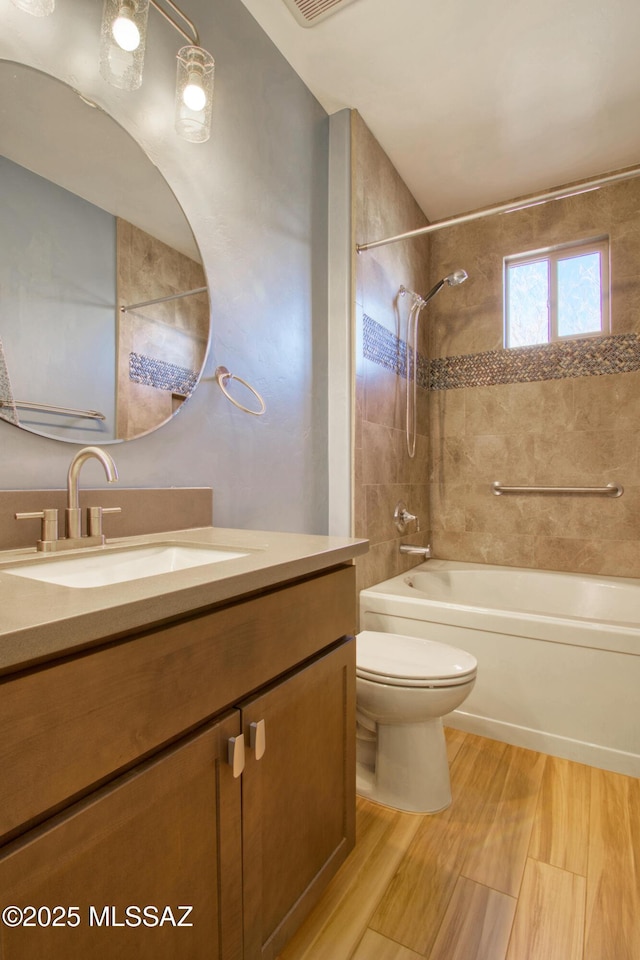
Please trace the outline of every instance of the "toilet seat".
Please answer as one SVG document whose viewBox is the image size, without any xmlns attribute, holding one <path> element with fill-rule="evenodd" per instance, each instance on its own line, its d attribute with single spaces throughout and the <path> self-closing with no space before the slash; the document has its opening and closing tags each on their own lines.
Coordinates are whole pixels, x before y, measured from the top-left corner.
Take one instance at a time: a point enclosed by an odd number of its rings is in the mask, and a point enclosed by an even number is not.
<svg viewBox="0 0 640 960">
<path fill-rule="evenodd" d="M 356 676 L 372 682 L 404 687 L 441 687 L 461 685 L 470 682 L 475 678 L 477 670 L 477 659 L 467 652 L 440 642 L 390 633 L 364 631 L 357 635 Z"/>
</svg>

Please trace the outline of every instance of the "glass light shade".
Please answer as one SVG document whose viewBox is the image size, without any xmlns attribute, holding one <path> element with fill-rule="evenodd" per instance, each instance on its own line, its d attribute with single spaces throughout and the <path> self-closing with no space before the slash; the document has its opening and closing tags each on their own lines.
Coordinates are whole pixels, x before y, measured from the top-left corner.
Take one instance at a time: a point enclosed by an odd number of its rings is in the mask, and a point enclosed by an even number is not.
<svg viewBox="0 0 640 960">
<path fill-rule="evenodd" d="M 13 0 L 14 5 L 20 9 L 35 16 L 45 16 L 53 13 L 55 6 L 55 0 Z"/>
<path fill-rule="evenodd" d="M 179 51 L 177 60 L 176 104 L 175 127 L 180 136 L 191 142 L 204 142 L 210 138 L 214 80 L 214 59 L 206 50 L 197 46 L 185 46 Z"/>
<path fill-rule="evenodd" d="M 149 4 L 149 0 L 104 0 L 101 37 L 100 73 L 112 85 L 125 90 L 134 90 L 141 86 L 144 62 Z"/>
</svg>

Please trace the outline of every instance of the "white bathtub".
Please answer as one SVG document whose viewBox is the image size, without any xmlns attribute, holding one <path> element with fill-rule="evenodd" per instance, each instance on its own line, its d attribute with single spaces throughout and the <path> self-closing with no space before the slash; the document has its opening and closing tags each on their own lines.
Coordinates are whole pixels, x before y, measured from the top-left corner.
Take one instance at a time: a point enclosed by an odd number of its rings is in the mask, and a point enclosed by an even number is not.
<svg viewBox="0 0 640 960">
<path fill-rule="evenodd" d="M 625 774 L 640 776 L 640 580 L 559 573 L 452 561 L 429 560 L 404 574 L 363 590 L 360 595 L 360 628 L 424 637 L 456 645 L 472 653 L 478 660 L 477 684 L 461 710 L 449 715 L 444 722 L 457 728 Z"/>
</svg>

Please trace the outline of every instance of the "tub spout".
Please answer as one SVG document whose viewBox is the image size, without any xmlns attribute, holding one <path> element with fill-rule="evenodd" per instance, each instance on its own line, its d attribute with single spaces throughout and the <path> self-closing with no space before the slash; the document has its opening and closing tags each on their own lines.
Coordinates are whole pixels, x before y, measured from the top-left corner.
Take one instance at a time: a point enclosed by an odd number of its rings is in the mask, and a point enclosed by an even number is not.
<svg viewBox="0 0 640 960">
<path fill-rule="evenodd" d="M 420 556 L 425 560 L 431 558 L 431 548 L 429 544 L 425 547 L 415 545 L 401 543 L 399 549 L 401 554 Z"/>
</svg>

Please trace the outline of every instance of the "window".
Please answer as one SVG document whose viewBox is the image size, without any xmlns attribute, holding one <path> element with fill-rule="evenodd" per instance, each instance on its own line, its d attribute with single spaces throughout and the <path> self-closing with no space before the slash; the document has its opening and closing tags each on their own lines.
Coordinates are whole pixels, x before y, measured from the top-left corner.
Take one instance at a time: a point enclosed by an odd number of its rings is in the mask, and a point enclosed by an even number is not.
<svg viewBox="0 0 640 960">
<path fill-rule="evenodd" d="M 573 338 L 596 336 L 609 333 L 609 255 L 607 237 L 592 241 L 523 254 L 505 258 L 505 347 L 520 347 Z"/>
</svg>

